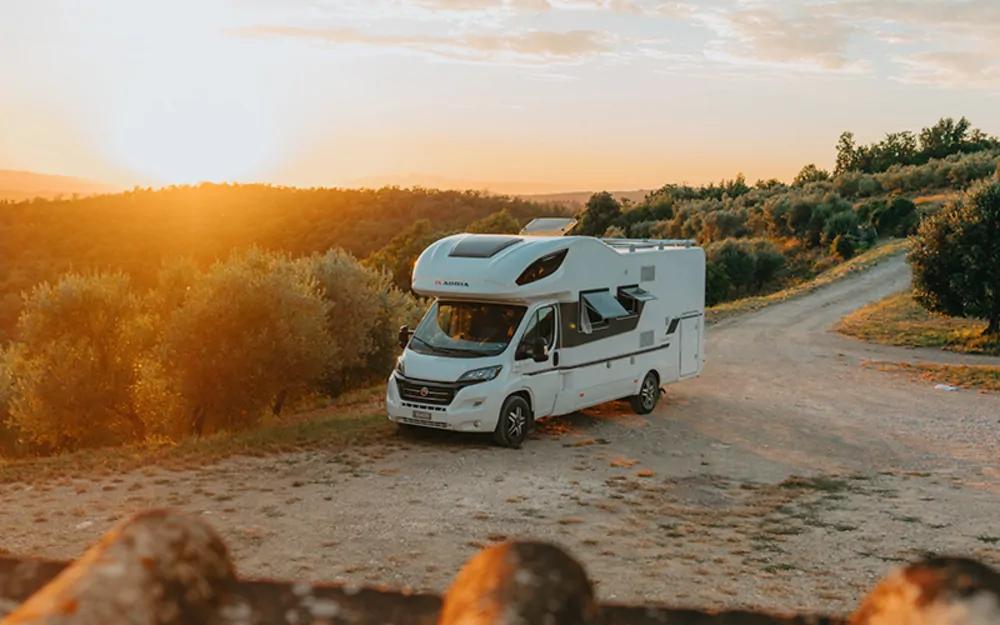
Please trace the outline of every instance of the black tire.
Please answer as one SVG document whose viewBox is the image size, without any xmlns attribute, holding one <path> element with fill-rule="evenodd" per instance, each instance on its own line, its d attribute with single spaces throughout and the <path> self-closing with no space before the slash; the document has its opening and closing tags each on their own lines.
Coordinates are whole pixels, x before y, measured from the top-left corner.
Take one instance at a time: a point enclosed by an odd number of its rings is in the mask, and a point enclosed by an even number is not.
<svg viewBox="0 0 1000 625">
<path fill-rule="evenodd" d="M 659 380 L 657 375 L 654 371 L 650 371 L 644 377 L 638 394 L 629 397 L 629 405 L 636 414 L 643 415 L 651 413 L 655 408 L 660 396 Z"/>
<path fill-rule="evenodd" d="M 532 427 L 533 417 L 529 404 L 524 398 L 518 395 L 511 395 L 504 402 L 501 408 L 498 421 L 494 433 L 494 438 L 497 443 L 502 446 L 516 449 L 521 447 Z"/>
</svg>

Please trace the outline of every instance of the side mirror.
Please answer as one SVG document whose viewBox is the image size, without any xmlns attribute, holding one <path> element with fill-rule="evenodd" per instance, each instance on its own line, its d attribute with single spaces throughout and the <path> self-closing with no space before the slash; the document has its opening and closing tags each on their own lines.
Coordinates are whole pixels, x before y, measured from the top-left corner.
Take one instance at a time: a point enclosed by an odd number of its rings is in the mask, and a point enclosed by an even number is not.
<svg viewBox="0 0 1000 625">
<path fill-rule="evenodd" d="M 397 340 L 400 348 L 405 349 L 409 342 L 413 332 L 409 329 L 408 325 L 404 325 L 399 328 Z"/>
<path fill-rule="evenodd" d="M 531 357 L 536 362 L 544 362 L 548 360 L 548 355 L 546 351 L 546 344 L 543 338 L 537 336 L 531 347 Z"/>
</svg>

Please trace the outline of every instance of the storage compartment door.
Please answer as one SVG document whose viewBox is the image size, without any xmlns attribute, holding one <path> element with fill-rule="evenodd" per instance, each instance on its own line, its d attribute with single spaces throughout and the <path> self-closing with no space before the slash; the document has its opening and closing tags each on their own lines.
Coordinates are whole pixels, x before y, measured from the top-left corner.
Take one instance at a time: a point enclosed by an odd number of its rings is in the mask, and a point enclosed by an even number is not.
<svg viewBox="0 0 1000 625">
<path fill-rule="evenodd" d="M 680 325 L 680 377 L 685 377 L 698 373 L 701 356 L 700 352 L 702 319 L 698 317 L 689 317 L 681 320 Z"/>
</svg>

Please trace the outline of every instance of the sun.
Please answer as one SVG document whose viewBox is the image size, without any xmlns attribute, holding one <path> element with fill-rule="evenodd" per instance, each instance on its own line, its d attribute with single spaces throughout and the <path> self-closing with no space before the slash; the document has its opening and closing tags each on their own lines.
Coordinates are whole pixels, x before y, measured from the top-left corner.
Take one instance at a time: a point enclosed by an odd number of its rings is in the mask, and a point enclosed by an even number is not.
<svg viewBox="0 0 1000 625">
<path fill-rule="evenodd" d="M 107 115 L 105 144 L 113 161 L 120 167 L 163 184 L 191 184 L 203 181 L 222 182 L 240 182 L 260 175 L 274 163 L 276 119 L 270 105 L 272 101 L 255 70 L 255 64 L 232 41 L 213 33 L 189 32 L 182 45 L 146 46 L 135 49 L 131 70 L 117 81 L 115 107 Z"/>
<path fill-rule="evenodd" d="M 268 119 L 251 98 L 240 98 L 239 94 L 209 91 L 200 93 L 146 93 L 128 103 L 118 119 L 114 147 L 118 161 L 125 167 L 143 176 L 155 179 L 166 184 L 184 184 L 205 181 L 221 182 L 242 180 L 256 174 L 269 163 L 269 144 Z"/>
</svg>

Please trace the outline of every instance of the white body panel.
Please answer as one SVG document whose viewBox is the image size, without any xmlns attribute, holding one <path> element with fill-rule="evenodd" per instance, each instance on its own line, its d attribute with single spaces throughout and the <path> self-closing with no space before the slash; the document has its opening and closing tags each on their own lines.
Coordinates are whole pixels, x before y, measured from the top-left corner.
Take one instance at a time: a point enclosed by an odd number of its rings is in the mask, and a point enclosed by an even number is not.
<svg viewBox="0 0 1000 625">
<path fill-rule="evenodd" d="M 587 407 L 635 395 L 646 373 L 655 370 L 661 385 L 700 374 L 703 365 L 705 266 L 705 254 L 699 246 L 653 241 L 635 244 L 589 237 L 538 236 L 453 235 L 428 246 L 414 266 L 413 291 L 441 302 L 477 302 L 524 306 L 525 312 L 505 349 L 491 356 L 470 358 L 428 353 L 413 338 L 401 357 L 403 372 L 393 372 L 386 391 L 387 412 L 392 421 L 463 431 L 493 432 L 503 401 L 514 392 L 526 395 L 536 419 L 570 413 Z M 557 314 L 555 335 L 544 362 L 514 357 L 535 312 L 550 308 Z M 518 277 L 538 259 L 565 251 L 565 256 L 547 276 L 518 285 Z M 582 318 L 579 312 L 586 296 L 593 307 L 611 312 L 616 305 L 609 296 L 634 313 L 605 321 L 596 317 Z M 463 384 L 457 382 L 464 372 L 500 364 L 500 373 L 488 381 Z M 638 302 L 618 289 L 638 286 Z M 603 301 L 594 300 L 590 292 L 608 289 Z M 467 253 L 452 255 L 460 242 Z M 420 327 L 438 322 L 427 316 Z"/>
</svg>

